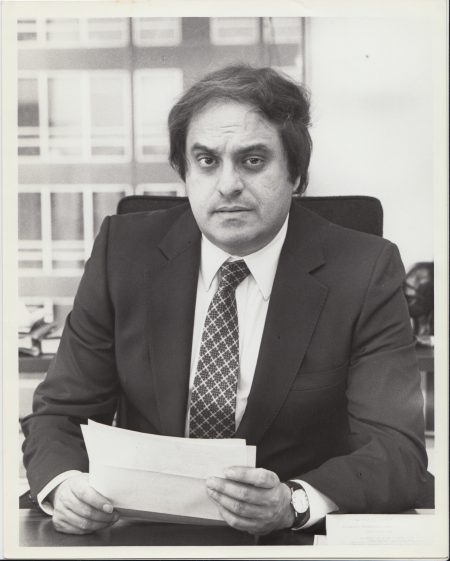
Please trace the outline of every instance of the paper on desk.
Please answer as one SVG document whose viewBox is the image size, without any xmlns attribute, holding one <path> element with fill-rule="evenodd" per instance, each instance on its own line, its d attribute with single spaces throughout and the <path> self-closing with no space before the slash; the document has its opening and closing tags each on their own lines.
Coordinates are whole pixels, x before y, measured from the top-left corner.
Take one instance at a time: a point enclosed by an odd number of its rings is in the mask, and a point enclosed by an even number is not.
<svg viewBox="0 0 450 561">
<path fill-rule="evenodd" d="M 92 486 L 112 501 L 116 508 L 136 517 L 161 520 L 161 515 L 169 515 L 162 520 L 194 523 L 223 522 L 217 508 L 206 492 L 205 479 L 211 476 L 223 476 L 224 469 L 232 465 L 240 465 L 255 466 L 256 448 L 252 446 L 247 446 L 244 439 L 228 439 L 218 440 L 181 438 L 147 434 L 112 427 L 89 421 L 87 425 L 81 426 L 90 462 L 89 479 Z"/>
<path fill-rule="evenodd" d="M 378 546 L 385 545 L 414 546 L 430 545 L 436 524 L 435 512 L 431 510 L 421 514 L 331 514 L 326 516 L 326 545 L 374 545 Z"/>
</svg>

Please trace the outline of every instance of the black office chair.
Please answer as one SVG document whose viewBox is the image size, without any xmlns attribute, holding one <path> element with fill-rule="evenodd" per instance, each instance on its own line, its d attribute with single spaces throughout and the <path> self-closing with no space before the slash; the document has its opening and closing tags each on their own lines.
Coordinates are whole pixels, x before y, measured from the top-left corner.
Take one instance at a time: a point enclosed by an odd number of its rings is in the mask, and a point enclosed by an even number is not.
<svg viewBox="0 0 450 561">
<path fill-rule="evenodd" d="M 340 196 L 306 197 L 293 196 L 297 203 L 336 224 L 363 232 L 383 236 L 383 210 L 380 201 L 374 197 L 364 196 Z M 118 202 L 117 214 L 123 214 L 154 210 L 167 209 L 187 201 L 187 197 L 147 195 L 132 195 L 123 198 Z"/>
</svg>

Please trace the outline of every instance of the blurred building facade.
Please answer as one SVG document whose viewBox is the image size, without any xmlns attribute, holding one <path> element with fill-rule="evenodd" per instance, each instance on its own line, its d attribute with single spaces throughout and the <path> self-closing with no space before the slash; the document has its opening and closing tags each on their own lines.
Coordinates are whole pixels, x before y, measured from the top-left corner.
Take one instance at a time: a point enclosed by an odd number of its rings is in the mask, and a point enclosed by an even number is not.
<svg viewBox="0 0 450 561">
<path fill-rule="evenodd" d="M 18 20 L 18 50 L 19 294 L 26 303 L 45 305 L 49 315 L 61 324 L 72 306 L 74 294 L 97 232 L 104 217 L 114 213 L 119 199 L 127 194 L 157 193 L 184 195 L 184 186 L 167 162 L 168 147 L 167 118 L 169 110 L 181 92 L 206 73 L 229 63 L 242 62 L 279 68 L 300 81 L 304 80 L 304 18 L 175 18 L 116 18 L 66 19 L 30 18 Z"/>
</svg>

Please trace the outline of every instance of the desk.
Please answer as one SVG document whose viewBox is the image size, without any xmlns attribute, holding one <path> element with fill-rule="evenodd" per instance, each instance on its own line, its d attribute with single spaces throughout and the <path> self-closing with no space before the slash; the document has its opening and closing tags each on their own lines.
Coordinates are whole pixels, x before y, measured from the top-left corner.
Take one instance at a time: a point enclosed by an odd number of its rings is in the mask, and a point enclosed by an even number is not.
<svg viewBox="0 0 450 561">
<path fill-rule="evenodd" d="M 86 546 L 230 546 L 275 545 L 313 545 L 314 534 L 285 531 L 275 532 L 267 536 L 255 537 L 245 532 L 241 532 L 226 526 L 204 526 L 152 523 L 136 521 L 119 520 L 113 527 L 88 535 L 80 536 L 58 533 L 53 527 L 51 518 L 40 512 L 28 509 L 20 509 L 19 514 L 19 545 L 25 547 L 56 546 L 60 547 L 71 546 L 77 547 Z"/>
</svg>

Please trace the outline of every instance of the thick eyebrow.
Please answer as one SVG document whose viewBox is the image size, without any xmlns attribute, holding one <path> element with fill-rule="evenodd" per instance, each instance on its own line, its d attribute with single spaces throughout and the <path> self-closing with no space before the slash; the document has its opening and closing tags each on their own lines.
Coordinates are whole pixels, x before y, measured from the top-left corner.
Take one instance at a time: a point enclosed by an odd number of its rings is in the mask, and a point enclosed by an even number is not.
<svg viewBox="0 0 450 561">
<path fill-rule="evenodd" d="M 251 153 L 258 152 L 264 154 L 264 155 L 272 153 L 272 151 L 266 144 L 262 143 L 256 143 L 237 149 L 236 154 L 240 156 L 245 155 Z"/>
<path fill-rule="evenodd" d="M 215 155 L 218 153 L 215 149 L 211 148 L 199 143 L 194 143 L 190 149 L 191 153 L 198 152 L 204 152 Z"/>
<path fill-rule="evenodd" d="M 258 152 L 268 154 L 273 151 L 264 143 L 256 143 L 246 146 L 242 147 L 236 150 L 236 155 L 240 156 L 251 153 Z M 214 155 L 218 153 L 216 149 L 208 147 L 202 144 L 198 143 L 194 143 L 190 150 L 192 153 L 197 152 L 205 152 Z"/>
</svg>

